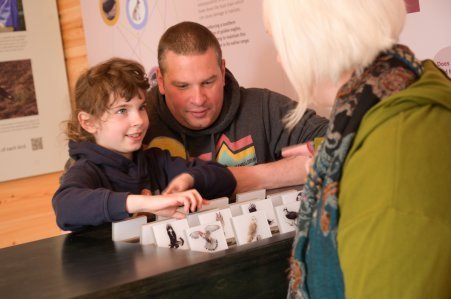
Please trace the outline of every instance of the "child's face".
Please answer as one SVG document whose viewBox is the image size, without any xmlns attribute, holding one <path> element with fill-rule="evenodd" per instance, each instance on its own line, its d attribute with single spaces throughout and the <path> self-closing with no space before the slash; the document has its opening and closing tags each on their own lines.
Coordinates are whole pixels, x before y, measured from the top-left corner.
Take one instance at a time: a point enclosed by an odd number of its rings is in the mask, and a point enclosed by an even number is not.
<svg viewBox="0 0 451 299">
<path fill-rule="evenodd" d="M 127 102 L 124 98 L 117 98 L 109 110 L 104 113 L 97 122 L 95 131 L 93 134 L 97 144 L 103 147 L 122 155 L 128 159 L 132 159 L 132 153 L 141 148 L 143 139 L 147 130 L 149 123 L 148 117 L 145 106 L 145 101 L 143 96 L 140 98 L 136 96 Z"/>
</svg>

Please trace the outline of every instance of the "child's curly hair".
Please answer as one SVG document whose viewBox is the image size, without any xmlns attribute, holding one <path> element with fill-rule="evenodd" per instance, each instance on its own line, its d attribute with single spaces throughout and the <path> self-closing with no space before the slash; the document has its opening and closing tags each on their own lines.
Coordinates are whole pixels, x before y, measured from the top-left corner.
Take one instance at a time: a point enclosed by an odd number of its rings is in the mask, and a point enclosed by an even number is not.
<svg viewBox="0 0 451 299">
<path fill-rule="evenodd" d="M 150 86 L 146 73 L 142 65 L 135 61 L 121 58 L 113 58 L 90 68 L 81 75 L 76 82 L 75 91 L 75 107 L 72 112 L 71 117 L 66 124 L 66 134 L 69 139 L 77 142 L 84 141 L 95 141 L 93 136 L 82 128 L 78 120 L 78 116 L 79 112 L 83 111 L 97 118 L 101 117 L 111 106 L 110 97 L 112 96 L 115 98 L 122 97 L 129 100 L 136 96 L 146 96 L 146 91 Z"/>
</svg>

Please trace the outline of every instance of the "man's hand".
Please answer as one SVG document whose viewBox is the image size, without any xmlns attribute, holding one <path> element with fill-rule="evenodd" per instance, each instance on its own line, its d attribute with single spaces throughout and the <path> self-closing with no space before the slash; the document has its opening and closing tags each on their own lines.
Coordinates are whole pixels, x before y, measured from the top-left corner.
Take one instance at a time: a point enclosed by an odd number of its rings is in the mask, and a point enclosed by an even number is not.
<svg viewBox="0 0 451 299">
<path fill-rule="evenodd" d="M 237 185 L 235 193 L 239 193 L 259 189 L 273 189 L 291 186 L 303 185 L 306 180 L 306 171 L 305 166 L 310 158 L 305 156 L 292 156 L 294 157 L 284 158 L 277 161 L 250 166 L 227 167 L 237 180 Z"/>
<path fill-rule="evenodd" d="M 286 158 L 290 157 L 299 156 L 313 157 L 314 151 L 312 142 L 307 142 L 307 143 L 295 145 L 290 146 L 283 148 L 281 153 L 282 157 Z"/>
<path fill-rule="evenodd" d="M 310 141 L 303 144 L 295 145 L 283 148 L 281 153 L 283 158 L 296 157 L 301 156 L 307 158 L 305 162 L 304 167 L 307 175 L 314 161 L 313 157 L 314 155 L 314 148 L 313 143 L 314 142 Z"/>
</svg>

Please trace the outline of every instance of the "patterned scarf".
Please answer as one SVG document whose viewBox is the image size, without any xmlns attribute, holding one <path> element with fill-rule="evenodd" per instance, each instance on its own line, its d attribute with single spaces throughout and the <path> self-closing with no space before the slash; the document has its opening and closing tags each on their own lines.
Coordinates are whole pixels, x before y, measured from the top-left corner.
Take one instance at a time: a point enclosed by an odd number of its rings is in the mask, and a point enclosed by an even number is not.
<svg viewBox="0 0 451 299">
<path fill-rule="evenodd" d="M 369 109 L 385 98 L 408 87 L 412 83 L 418 79 L 422 72 L 421 62 L 417 61 L 412 53 L 406 46 L 396 44 L 393 48 L 380 54 L 371 65 L 358 74 L 354 73 L 351 78 L 338 92 L 325 138 L 316 155 L 305 186 L 304 192 L 300 194 L 301 198 L 298 225 L 294 241 L 292 256 L 290 260 L 290 278 L 288 298 L 345 298 L 343 277 L 338 256 L 336 239 L 340 213 L 338 209 L 338 191 L 344 163 L 362 119 Z"/>
</svg>

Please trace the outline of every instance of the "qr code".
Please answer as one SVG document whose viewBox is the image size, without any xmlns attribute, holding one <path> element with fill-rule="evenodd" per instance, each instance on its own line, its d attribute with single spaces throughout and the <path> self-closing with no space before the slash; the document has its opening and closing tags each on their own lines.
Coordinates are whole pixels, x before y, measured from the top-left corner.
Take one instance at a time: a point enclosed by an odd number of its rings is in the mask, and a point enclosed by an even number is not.
<svg viewBox="0 0 451 299">
<path fill-rule="evenodd" d="M 38 137 L 40 138 L 33 138 L 31 139 L 31 143 L 32 151 L 41 150 L 43 149 L 43 146 L 42 137 Z"/>
</svg>

